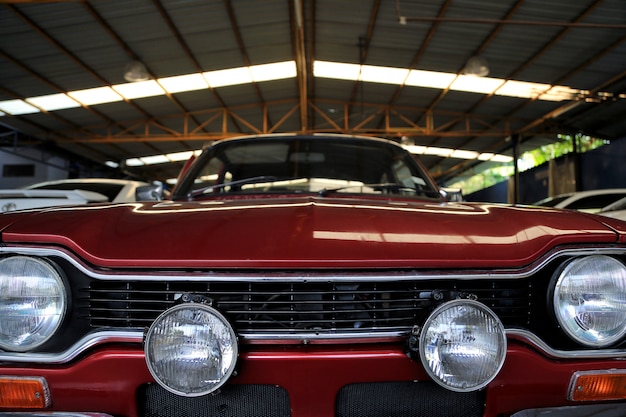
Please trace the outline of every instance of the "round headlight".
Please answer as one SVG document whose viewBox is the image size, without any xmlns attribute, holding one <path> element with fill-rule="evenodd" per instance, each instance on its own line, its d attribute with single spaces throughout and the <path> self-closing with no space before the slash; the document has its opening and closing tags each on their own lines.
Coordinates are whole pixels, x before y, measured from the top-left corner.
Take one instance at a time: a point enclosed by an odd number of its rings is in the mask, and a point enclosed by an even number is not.
<svg viewBox="0 0 626 417">
<path fill-rule="evenodd" d="M 223 315 L 213 308 L 203 304 L 189 303 L 178 305 L 166 311 L 158 317 L 148 330 L 145 341 L 145 355 L 148 367 L 152 375 L 159 384 L 169 391 L 179 395 L 190 397 L 200 396 L 213 392 L 225 383 L 234 371 L 238 350 L 235 332 Z"/>
<path fill-rule="evenodd" d="M 57 271 L 48 263 L 39 259 L 23 256 L 14 256 L 0 260 L 0 327 L 0 348 L 5 350 L 23 352 L 36 348 L 49 340 L 59 327 L 65 314 L 67 299 L 63 280 Z"/>
<path fill-rule="evenodd" d="M 435 309 L 427 319 L 420 334 L 420 357 L 424 367 L 433 380 L 442 386 L 453 391 L 464 392 L 474 391 L 484 387 L 495 378 L 504 363 L 507 347 L 503 325 L 498 318 L 488 307 L 476 301 L 459 299 L 448 302 Z"/>
<path fill-rule="evenodd" d="M 566 266 L 559 275 L 555 285 L 553 301 L 557 320 L 566 333 L 574 340 L 586 346 L 601 347 L 610 345 L 620 340 L 626 333 L 626 266 L 616 259 L 605 255 L 596 255 L 575 259 Z"/>
</svg>

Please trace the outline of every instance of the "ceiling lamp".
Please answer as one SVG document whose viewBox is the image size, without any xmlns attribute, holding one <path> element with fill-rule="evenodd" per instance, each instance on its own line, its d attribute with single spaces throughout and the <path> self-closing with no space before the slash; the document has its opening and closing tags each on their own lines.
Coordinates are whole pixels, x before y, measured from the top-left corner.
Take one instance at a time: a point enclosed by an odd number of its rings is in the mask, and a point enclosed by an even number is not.
<svg viewBox="0 0 626 417">
<path fill-rule="evenodd" d="M 464 71 L 464 75 L 477 76 L 487 76 L 489 73 L 489 68 L 487 60 L 485 58 L 478 56 L 472 56 L 467 62 Z"/>
<path fill-rule="evenodd" d="M 124 79 L 129 82 L 133 82 L 146 81 L 150 78 L 149 74 L 144 64 L 135 60 L 130 62 L 125 66 L 124 71 Z"/>
</svg>

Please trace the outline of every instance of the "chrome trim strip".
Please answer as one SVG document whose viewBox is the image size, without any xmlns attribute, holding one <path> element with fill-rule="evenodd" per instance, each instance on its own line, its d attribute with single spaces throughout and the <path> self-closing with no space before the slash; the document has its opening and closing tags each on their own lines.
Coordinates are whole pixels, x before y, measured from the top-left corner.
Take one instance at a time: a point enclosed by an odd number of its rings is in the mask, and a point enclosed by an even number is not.
<svg viewBox="0 0 626 417">
<path fill-rule="evenodd" d="M 0 254 L 12 253 L 33 256 L 55 256 L 63 258 L 90 278 L 104 280 L 139 280 L 150 281 L 167 279 L 173 281 L 203 281 L 219 279 L 235 282 L 259 282 L 279 280 L 285 282 L 306 282 L 327 281 L 331 277 L 337 281 L 367 281 L 378 280 L 383 281 L 443 279 L 449 280 L 488 279 L 516 279 L 527 278 L 558 257 L 569 256 L 583 256 L 595 254 L 605 254 L 622 255 L 626 254 L 626 249 L 607 245 L 587 248 L 566 247 L 550 252 L 536 262 L 525 268 L 519 269 L 475 272 L 466 274 L 459 272 L 447 274 L 402 273 L 394 274 L 355 274 L 317 273 L 313 275 L 299 276 L 295 274 L 267 274 L 256 276 L 238 275 L 223 273 L 197 274 L 192 273 L 172 275 L 159 273 L 149 274 L 126 274 L 97 272 L 89 268 L 70 253 L 61 249 L 36 247 L 18 247 L 4 246 L 0 247 Z M 85 351 L 98 345 L 117 342 L 142 344 L 143 340 L 143 330 L 124 331 L 104 329 L 87 335 L 65 351 L 53 354 L 0 352 L 0 361 L 4 362 L 49 364 L 70 362 Z M 256 344 L 291 344 L 351 342 L 358 343 L 368 343 L 381 341 L 396 341 L 406 337 L 407 332 L 399 331 L 384 332 L 319 334 L 314 332 L 296 335 L 276 333 L 240 333 L 239 338 L 243 343 Z M 531 332 L 519 329 L 506 329 L 506 337 L 528 344 L 552 358 L 559 359 L 595 359 L 626 358 L 626 350 L 612 349 L 566 351 L 553 349 Z"/>
<path fill-rule="evenodd" d="M 143 339 L 143 330 L 127 331 L 105 330 L 90 334 L 65 351 L 57 354 L 0 352 L 0 362 L 54 364 L 68 363 L 89 349 L 107 343 L 133 343 L 141 346 Z M 344 343 L 372 343 L 401 341 L 406 338 L 408 332 L 391 332 L 377 333 L 373 332 L 358 334 L 345 333 L 327 334 L 310 333 L 295 335 L 282 334 L 278 333 L 256 334 L 241 333 L 237 335 L 241 342 L 247 344 L 275 344 L 279 345 L 292 344 L 330 344 L 339 342 Z M 531 332 L 519 329 L 506 329 L 507 339 L 516 340 L 531 346 L 549 358 L 558 359 L 626 359 L 626 350 L 619 349 L 585 350 L 568 351 L 553 349 Z"/>
<path fill-rule="evenodd" d="M 13 412 L 9 411 L 7 412 L 0 412 L 0 417 L 113 417 L 112 415 L 104 413 L 92 412 L 78 412 L 56 411 L 25 411 Z"/>
<path fill-rule="evenodd" d="M 106 330 L 104 331 L 95 332 L 87 335 L 65 351 L 57 353 L 22 353 L 4 352 L 0 351 L 0 362 L 31 363 L 51 364 L 66 363 L 71 361 L 81 354 L 89 349 L 102 344 L 109 343 L 134 343 L 141 344 L 143 340 L 143 331 L 116 331 Z"/>
<path fill-rule="evenodd" d="M 242 343 L 253 344 L 330 344 L 339 342 L 344 343 L 372 343 L 401 341 L 406 338 L 408 331 L 387 331 L 383 332 L 366 332 L 356 333 L 352 332 L 338 333 L 321 333 L 313 332 L 293 334 L 269 333 L 238 333 Z"/>
<path fill-rule="evenodd" d="M 621 402 L 612 402 L 614 403 L 602 404 L 580 404 L 568 406 L 539 408 L 537 409 L 528 409 L 517 412 L 509 417 L 538 417 L 542 416 L 559 417 L 591 417 L 595 416 L 614 417 L 620 417 L 624 415 L 624 404 Z"/>
<path fill-rule="evenodd" d="M 108 343 L 134 343 L 139 345 L 143 344 L 144 334 L 143 330 L 120 331 L 116 330 L 104 330 L 91 333 L 63 352 L 57 353 L 34 353 L 0 352 L 0 362 L 31 363 L 51 364 L 60 363 L 68 363 L 86 351 L 96 346 Z M 369 333 L 353 334 L 349 333 L 334 334 L 330 335 L 314 333 L 304 333 L 297 336 L 277 333 L 257 334 L 240 333 L 238 336 L 242 343 L 255 344 L 285 344 L 336 343 L 340 340 L 343 344 L 348 342 L 361 343 L 370 343 L 401 340 L 406 336 L 406 332 L 399 332 Z"/>
<path fill-rule="evenodd" d="M 556 359 L 607 359 L 626 358 L 626 349 L 609 349 L 581 350 L 567 351 L 563 350 L 553 349 L 534 334 L 526 330 L 520 329 L 506 329 L 507 338 L 508 338 L 526 343 L 541 351 L 548 357 Z"/>
<path fill-rule="evenodd" d="M 243 275 L 228 273 L 213 272 L 206 274 L 190 273 L 186 274 L 182 273 L 175 274 L 159 273 L 129 274 L 112 272 L 108 273 L 98 272 L 89 268 L 68 252 L 60 249 L 38 247 L 0 246 L 0 254 L 6 254 L 10 253 L 33 256 L 57 256 L 66 260 L 90 278 L 102 280 L 114 280 L 162 281 L 166 276 L 169 281 L 203 281 L 218 279 L 233 282 L 262 282 L 271 281 L 294 282 L 327 282 L 330 276 L 336 281 L 363 282 L 376 280 L 385 281 L 418 280 L 440 279 L 449 280 L 492 279 L 521 279 L 530 277 L 554 259 L 565 256 L 586 256 L 595 254 L 626 255 L 626 249 L 607 245 L 587 248 L 561 248 L 548 253 L 537 261 L 525 268 L 515 269 L 484 270 L 480 272 L 465 273 L 456 271 L 452 272 L 413 273 L 401 272 L 396 274 L 360 273 L 353 275 L 349 273 L 324 273 L 318 272 L 314 274 L 282 273 L 252 275 Z"/>
</svg>

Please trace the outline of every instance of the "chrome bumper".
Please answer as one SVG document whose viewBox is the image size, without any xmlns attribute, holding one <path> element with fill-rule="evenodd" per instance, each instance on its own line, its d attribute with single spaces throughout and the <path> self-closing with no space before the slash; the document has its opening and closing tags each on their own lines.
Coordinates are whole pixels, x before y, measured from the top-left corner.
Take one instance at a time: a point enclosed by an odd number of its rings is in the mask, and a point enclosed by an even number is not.
<svg viewBox="0 0 626 417">
<path fill-rule="evenodd" d="M 16 412 L 12 411 L 6 412 L 0 412 L 0 417 L 113 417 L 112 415 L 103 413 L 81 413 L 73 411 L 22 411 Z"/>
<path fill-rule="evenodd" d="M 549 408 L 534 409 L 524 410 L 514 414 L 510 417 L 595 417 L 599 416 L 606 417 L 622 417 L 626 415 L 626 403 L 612 403 L 610 404 L 582 405 L 576 406 L 569 406 Z"/>
</svg>

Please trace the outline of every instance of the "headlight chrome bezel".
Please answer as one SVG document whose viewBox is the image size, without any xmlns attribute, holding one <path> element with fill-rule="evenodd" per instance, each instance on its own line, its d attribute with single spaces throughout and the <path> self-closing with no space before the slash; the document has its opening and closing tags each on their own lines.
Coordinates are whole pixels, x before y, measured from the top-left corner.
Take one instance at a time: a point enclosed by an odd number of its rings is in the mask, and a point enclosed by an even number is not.
<svg viewBox="0 0 626 417">
<path fill-rule="evenodd" d="M 167 390 L 175 394 L 186 397 L 195 397 L 209 394 L 216 391 L 229 380 L 235 370 L 238 357 L 238 342 L 236 333 L 224 315 L 214 308 L 206 304 L 191 302 L 177 305 L 167 310 L 157 317 L 145 334 L 144 343 L 145 358 L 149 371 L 157 383 Z M 180 314 L 189 314 L 193 317 L 182 317 L 183 320 L 189 320 L 186 325 L 183 325 L 175 332 L 180 335 L 185 332 L 183 328 L 189 330 L 195 326 L 199 328 L 203 327 L 206 333 L 207 328 L 206 323 L 208 321 L 219 327 L 218 331 L 225 335 L 227 346 L 217 343 L 220 350 L 220 358 L 226 356 L 230 362 L 225 368 L 221 367 L 222 371 L 218 381 L 214 383 L 199 383 L 195 385 L 185 387 L 183 383 L 175 379 L 174 374 L 190 376 L 192 371 L 198 371 L 198 369 L 190 369 L 172 374 L 172 368 L 185 367 L 184 362 L 188 363 L 199 360 L 193 356 L 195 342 L 192 335 L 188 334 L 183 336 L 187 339 L 178 344 L 168 345 L 166 340 L 172 333 L 167 330 L 168 321 L 173 320 Z M 163 367 L 158 365 L 156 355 L 162 355 L 174 346 L 174 353 L 168 371 L 164 372 Z M 184 360 L 177 356 L 181 351 L 190 353 L 188 358 Z M 214 360 L 209 352 L 207 356 L 207 362 Z M 204 316 L 201 321 L 194 324 L 193 320 L 201 317 Z M 208 329 L 212 336 L 213 338 L 213 329 Z M 211 346 L 205 346 L 205 349 L 211 350 Z"/>
<path fill-rule="evenodd" d="M 51 340 L 61 327 L 68 310 L 68 288 L 62 275 L 49 262 L 39 258 L 21 255 L 17 255 L 0 259 L 0 314 L 3 318 L 4 331 L 0 328 L 0 349 L 13 352 L 26 352 L 34 350 Z M 9 332 L 15 325 L 25 330 L 20 334 Z M 14 320 L 10 313 L 17 309 L 21 311 Z M 28 315 L 23 313 L 30 307 L 36 313 Z M 40 290 L 46 286 L 51 293 L 46 294 Z M 20 319 L 27 319 L 24 323 L 16 322 Z M 26 301 L 18 302 L 19 297 L 23 297 Z M 45 301 L 46 297 L 53 299 Z M 33 324 L 33 317 L 40 317 L 35 319 Z M 39 284 L 35 283 L 39 279 Z"/>
<path fill-rule="evenodd" d="M 496 378 L 504 364 L 507 351 L 507 341 L 504 326 L 496 314 L 484 304 L 475 300 L 463 299 L 456 299 L 439 305 L 427 318 L 421 330 L 419 338 L 419 352 L 421 361 L 424 368 L 433 381 L 447 389 L 457 392 L 470 392 L 479 390 L 483 388 Z M 481 375 L 470 380 L 469 376 L 474 371 L 471 367 L 465 366 L 469 372 L 465 375 L 453 374 L 448 367 L 448 372 L 441 369 L 449 365 L 442 359 L 441 346 L 445 345 L 447 341 L 432 343 L 433 337 L 430 326 L 449 326 L 448 330 L 454 325 L 461 323 L 465 314 L 466 321 L 468 318 L 467 314 L 469 310 L 473 310 L 472 314 L 478 314 L 486 320 L 472 329 L 477 332 L 488 330 L 487 334 L 491 332 L 493 345 L 490 353 L 492 358 L 484 357 L 486 369 L 481 370 Z M 442 320 L 439 324 L 438 321 L 447 314 L 458 315 L 459 323 Z M 468 329 L 473 328 L 468 324 L 460 324 Z M 462 342 L 457 344 L 463 349 Z M 480 350 L 474 348 L 474 353 Z M 471 343 L 465 345 L 466 349 Z M 467 339 L 471 342 L 472 338 Z"/>
<path fill-rule="evenodd" d="M 619 260 L 608 255 L 597 254 L 572 259 L 557 271 L 553 279 L 553 293 L 551 299 L 553 310 L 557 323 L 566 335 L 580 345 L 591 348 L 604 348 L 612 346 L 623 340 L 626 335 L 626 265 Z M 617 308 L 596 312 L 588 310 L 595 302 L 599 308 L 607 308 L 606 298 L 599 298 L 599 302 L 593 298 L 599 295 L 598 290 L 602 288 L 609 288 L 613 285 L 612 291 L 602 290 L 606 293 L 616 294 L 622 301 L 613 304 L 613 307 L 625 306 L 621 310 Z M 619 324 L 612 326 L 612 330 L 601 331 L 588 325 L 586 330 L 583 326 L 594 323 L 596 319 L 605 320 L 608 314 L 621 315 L 621 319 L 617 317 Z M 569 296 L 565 291 L 568 287 L 570 291 Z M 571 291 L 572 285 L 579 287 Z M 580 272 L 587 267 L 587 272 Z M 570 282 L 577 279 L 579 282 Z"/>
</svg>

